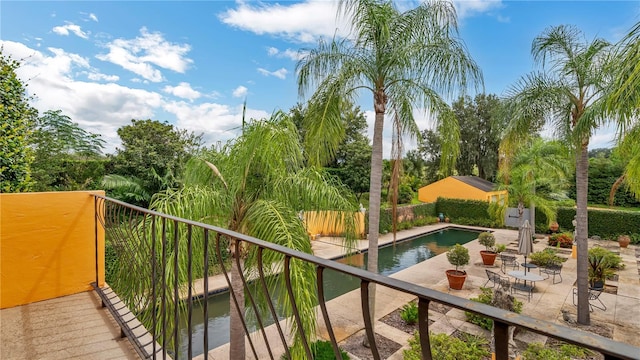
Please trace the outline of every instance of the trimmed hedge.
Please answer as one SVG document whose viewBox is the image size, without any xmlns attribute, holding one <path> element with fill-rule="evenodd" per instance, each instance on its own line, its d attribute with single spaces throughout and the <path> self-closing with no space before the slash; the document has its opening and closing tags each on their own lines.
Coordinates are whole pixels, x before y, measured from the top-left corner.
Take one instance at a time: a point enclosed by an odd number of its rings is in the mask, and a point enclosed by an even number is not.
<svg viewBox="0 0 640 360">
<path fill-rule="evenodd" d="M 407 229 L 413 226 L 418 226 L 423 223 L 427 224 L 426 220 L 420 221 L 420 219 L 426 219 L 435 217 L 436 203 L 425 203 L 416 205 L 400 206 L 398 208 L 398 217 L 402 219 L 403 214 L 406 219 L 408 220 L 398 223 L 398 230 Z M 379 233 L 384 234 L 392 231 L 392 221 L 391 208 L 380 209 L 380 214 Z M 369 227 L 368 220 L 368 215 L 365 216 L 366 231 L 368 232 Z"/>
<path fill-rule="evenodd" d="M 604 238 L 616 239 L 619 234 L 631 234 L 639 232 L 640 226 L 640 212 L 614 210 L 600 209 L 594 209 L 590 208 L 588 211 L 588 237 L 597 236 Z M 576 213 L 576 208 L 559 207 L 557 211 L 557 221 L 560 226 L 560 231 L 573 231 L 574 227 L 572 222 Z M 548 222 L 546 216 L 536 208 L 536 232 L 546 233 L 548 229 Z"/>
<path fill-rule="evenodd" d="M 438 198 L 436 202 L 436 214 L 442 213 L 446 216 L 450 218 L 452 222 L 458 223 L 459 218 L 488 220 L 489 216 L 488 212 L 489 202 L 483 201 L 442 198 Z"/>
</svg>

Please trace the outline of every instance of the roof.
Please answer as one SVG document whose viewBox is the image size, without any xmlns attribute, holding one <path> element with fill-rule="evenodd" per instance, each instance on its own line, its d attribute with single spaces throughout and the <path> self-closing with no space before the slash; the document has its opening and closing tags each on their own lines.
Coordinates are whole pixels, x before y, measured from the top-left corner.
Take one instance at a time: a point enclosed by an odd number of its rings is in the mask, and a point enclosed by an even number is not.
<svg viewBox="0 0 640 360">
<path fill-rule="evenodd" d="M 489 181 L 476 176 L 450 176 L 466 184 L 474 187 L 486 192 L 494 191 L 495 184 Z"/>
</svg>

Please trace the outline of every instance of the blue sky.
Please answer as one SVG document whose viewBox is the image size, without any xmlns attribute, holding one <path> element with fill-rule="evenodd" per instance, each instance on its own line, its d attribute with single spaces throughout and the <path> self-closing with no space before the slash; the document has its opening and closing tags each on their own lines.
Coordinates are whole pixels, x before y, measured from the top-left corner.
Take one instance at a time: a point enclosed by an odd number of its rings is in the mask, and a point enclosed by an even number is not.
<svg viewBox="0 0 640 360">
<path fill-rule="evenodd" d="M 336 21 L 335 2 L 326 0 L 288 1 L 99 1 L 2 1 L 0 6 L 0 40 L 4 53 L 24 61 L 18 75 L 28 83 L 29 94 L 35 95 L 33 105 L 41 111 L 60 109 L 88 131 L 101 134 L 108 143 L 105 152 L 112 152 L 120 144 L 115 130 L 135 119 L 153 119 L 171 122 L 180 128 L 202 133 L 208 145 L 238 136 L 243 102 L 247 99 L 247 117 L 266 118 L 276 109 L 288 110 L 302 100 L 298 95 L 295 68 L 301 50 L 314 48 L 319 38 L 348 33 L 345 20 Z M 534 69 L 530 54 L 531 40 L 549 26 L 572 24 L 584 31 L 588 39 L 600 37 L 615 43 L 640 19 L 640 1 L 487 1 L 455 1 L 458 12 L 460 36 L 483 71 L 486 92 L 501 95 L 520 77 Z M 592 139 L 591 148 L 611 146 L 612 130 L 602 129 Z M 359 103 L 369 119 L 373 119 L 371 95 L 364 93 Z M 418 124 L 421 129 L 429 128 L 431 121 L 419 111 Z M 417 5 L 418 1 L 397 1 L 399 9 L 407 9 Z M 385 156 L 389 156 L 389 133 L 385 138 Z"/>
</svg>

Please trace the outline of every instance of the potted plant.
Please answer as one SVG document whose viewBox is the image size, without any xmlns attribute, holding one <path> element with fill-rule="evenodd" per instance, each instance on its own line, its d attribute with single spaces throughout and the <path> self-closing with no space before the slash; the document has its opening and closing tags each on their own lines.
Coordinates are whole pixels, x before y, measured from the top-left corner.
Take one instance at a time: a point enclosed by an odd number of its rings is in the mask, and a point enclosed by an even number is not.
<svg viewBox="0 0 640 360">
<path fill-rule="evenodd" d="M 493 266 L 496 258 L 497 257 L 497 253 L 494 248 L 495 242 L 495 236 L 490 232 L 481 232 L 478 237 L 478 240 L 481 245 L 485 246 L 485 250 L 480 251 L 481 256 L 483 261 L 483 264 L 489 266 Z"/>
<path fill-rule="evenodd" d="M 626 234 L 622 234 L 618 236 L 618 241 L 621 248 L 627 248 L 631 240 L 630 236 Z"/>
<path fill-rule="evenodd" d="M 469 253 L 467 248 L 459 244 L 457 244 L 449 250 L 446 254 L 447 258 L 451 265 L 455 265 L 455 270 L 447 270 L 446 273 L 449 283 L 449 288 L 457 290 L 461 290 L 467 276 L 466 272 L 462 270 L 458 270 L 460 266 L 464 266 L 468 264 L 470 259 Z"/>
<path fill-rule="evenodd" d="M 621 257 L 606 249 L 597 246 L 588 250 L 588 276 L 589 286 L 592 288 L 604 288 L 606 279 L 607 279 L 614 275 L 616 270 L 625 267 Z"/>
</svg>

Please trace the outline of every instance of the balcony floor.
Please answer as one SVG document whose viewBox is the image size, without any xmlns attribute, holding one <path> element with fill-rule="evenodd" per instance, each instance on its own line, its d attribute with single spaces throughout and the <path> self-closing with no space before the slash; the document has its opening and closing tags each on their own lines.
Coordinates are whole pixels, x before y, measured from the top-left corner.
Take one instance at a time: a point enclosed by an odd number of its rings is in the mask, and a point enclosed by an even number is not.
<svg viewBox="0 0 640 360">
<path fill-rule="evenodd" d="M 0 345 L 0 356 L 3 360 L 38 359 L 140 359 L 128 340 L 120 337 L 120 329 L 106 308 L 101 308 L 101 303 L 96 293 L 91 291 L 1 310 L 0 315 L 1 340 Z"/>
</svg>

